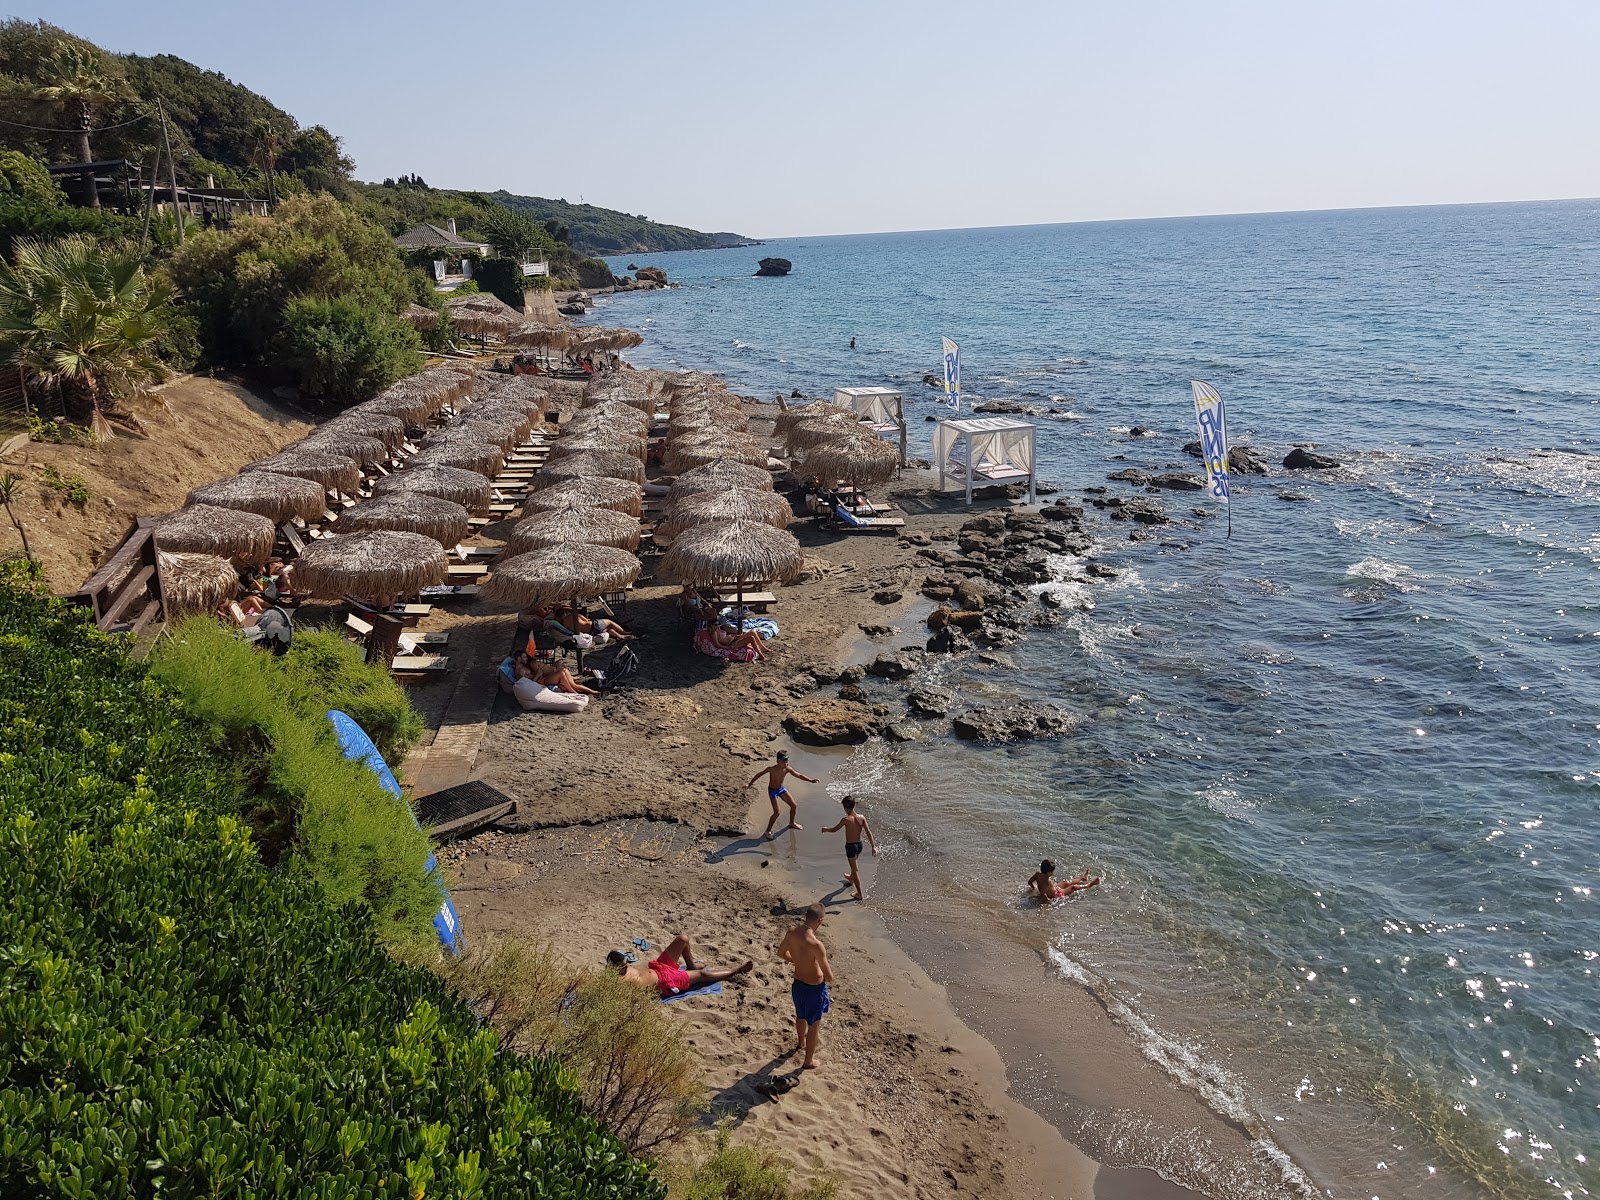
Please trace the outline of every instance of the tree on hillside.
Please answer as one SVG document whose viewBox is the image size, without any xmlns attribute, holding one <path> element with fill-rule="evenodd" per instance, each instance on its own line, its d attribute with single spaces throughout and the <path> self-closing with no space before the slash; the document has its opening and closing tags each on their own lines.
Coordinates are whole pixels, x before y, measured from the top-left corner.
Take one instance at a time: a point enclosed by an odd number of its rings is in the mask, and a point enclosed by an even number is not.
<svg viewBox="0 0 1600 1200">
<path fill-rule="evenodd" d="M 281 124 L 269 118 L 261 118 L 251 124 L 251 162 L 265 177 L 269 203 L 275 206 L 278 200 L 275 173 L 284 151 L 286 139 L 284 130 Z"/>
<path fill-rule="evenodd" d="M 106 247 L 91 237 L 76 235 L 51 242 L 28 239 L 17 243 L 12 266 L 0 266 L 0 346 L 11 362 L 45 388 L 56 391 L 88 416 L 92 430 L 101 437 L 112 437 L 108 415 L 137 427 L 138 421 L 121 405 L 168 376 L 158 354 L 158 345 L 173 321 L 171 284 L 163 277 L 147 274 L 141 254 Z"/>
<path fill-rule="evenodd" d="M 105 54 L 80 42 L 63 40 L 39 68 L 37 80 L 14 82 L 12 94 L 32 102 L 44 111 L 62 115 L 76 139 L 79 163 L 93 162 L 91 137 L 96 112 L 133 98 L 121 69 Z M 89 207 L 100 207 L 98 192 L 91 173 L 83 175 L 83 199 Z"/>
<path fill-rule="evenodd" d="M 541 252 L 550 244 L 549 234 L 541 224 L 525 215 L 496 205 L 481 222 L 480 229 L 483 237 L 499 255 L 519 259 Z"/>
</svg>

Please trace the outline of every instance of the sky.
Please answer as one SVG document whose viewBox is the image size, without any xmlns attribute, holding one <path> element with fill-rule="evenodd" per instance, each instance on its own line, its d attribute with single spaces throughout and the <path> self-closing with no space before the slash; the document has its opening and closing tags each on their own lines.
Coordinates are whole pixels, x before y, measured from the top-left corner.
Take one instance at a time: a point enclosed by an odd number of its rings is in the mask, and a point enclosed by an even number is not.
<svg viewBox="0 0 1600 1200">
<path fill-rule="evenodd" d="M 45 19 L 117 52 L 173 53 L 264 94 L 306 124 L 323 124 L 342 138 L 362 180 L 417 172 L 433 185 L 584 200 L 680 225 L 769 237 L 1247 212 L 1600 196 L 1600 4 L 1593 0 L 1129 0 L 805 1 L 801 3 L 603 3 L 274 0 L 259 4 L 55 0 L 24 10 L 12 0 L 9 15 Z"/>
</svg>

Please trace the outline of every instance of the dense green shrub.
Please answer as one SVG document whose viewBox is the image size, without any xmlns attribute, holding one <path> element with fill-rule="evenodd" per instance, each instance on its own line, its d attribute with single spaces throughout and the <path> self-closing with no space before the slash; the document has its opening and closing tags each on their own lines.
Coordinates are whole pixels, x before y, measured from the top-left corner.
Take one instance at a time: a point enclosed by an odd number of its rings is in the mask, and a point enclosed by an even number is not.
<svg viewBox="0 0 1600 1200">
<path fill-rule="evenodd" d="M 0 877 L 7 897 L 0 920 L 0 1194 L 85 1198 L 257 1196 L 656 1200 L 662 1189 L 585 1113 L 567 1075 L 552 1063 L 509 1055 L 434 975 L 388 958 L 359 906 L 333 907 L 313 880 L 264 867 L 239 821 L 242 774 L 168 692 L 87 620 L 38 595 L 0 583 Z"/>
<path fill-rule="evenodd" d="M 200 617 L 184 622 L 150 655 L 150 675 L 177 694 L 185 708 L 209 727 L 211 746 L 236 755 L 249 772 L 250 791 L 243 814 L 255 830 L 263 852 L 272 862 L 284 855 L 316 880 L 333 904 L 362 901 L 371 908 L 380 938 L 399 943 L 424 942 L 433 936 L 429 922 L 439 902 L 432 882 L 422 869 L 429 852 L 428 840 L 364 765 L 344 759 L 325 712 L 331 705 L 318 699 L 308 663 L 331 656 L 319 653 L 315 641 L 306 656 L 293 661 L 260 653 L 212 619 Z"/>
<path fill-rule="evenodd" d="M 296 298 L 288 303 L 278 341 L 277 367 L 304 396 L 324 398 L 346 404 L 368 399 L 397 379 L 421 369 L 421 340 L 417 331 L 389 311 L 347 299 Z"/>
<path fill-rule="evenodd" d="M 279 662 L 286 676 L 286 695 L 305 712 L 339 709 L 351 717 L 364 729 L 387 762 L 398 765 L 420 740 L 425 730 L 423 719 L 392 674 L 380 666 L 366 664 L 359 648 L 330 630 L 298 630 L 289 651 Z"/>
<path fill-rule="evenodd" d="M 65 203 L 65 195 L 41 162 L 33 157 L 14 150 L 0 150 L 0 198 L 7 202 L 20 202 L 41 207 L 56 207 Z"/>
<path fill-rule="evenodd" d="M 802 1187 L 795 1187 L 791 1182 L 789 1167 L 771 1148 L 759 1145 L 733 1146 L 730 1125 L 721 1122 L 712 1133 L 704 1155 L 684 1163 L 671 1165 L 667 1170 L 669 1200 L 833 1200 L 837 1193 L 835 1182 L 826 1178 Z"/>
</svg>

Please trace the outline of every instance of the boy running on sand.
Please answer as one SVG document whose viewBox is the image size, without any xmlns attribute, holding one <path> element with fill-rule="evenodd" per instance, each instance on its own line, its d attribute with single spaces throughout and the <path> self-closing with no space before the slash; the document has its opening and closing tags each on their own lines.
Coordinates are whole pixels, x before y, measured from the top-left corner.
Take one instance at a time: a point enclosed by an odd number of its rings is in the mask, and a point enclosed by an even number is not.
<svg viewBox="0 0 1600 1200">
<path fill-rule="evenodd" d="M 772 837 L 774 827 L 780 813 L 779 800 L 783 800 L 788 806 L 790 815 L 787 829 L 799 831 L 803 828 L 795 820 L 797 813 L 796 803 L 786 788 L 784 781 L 790 775 L 810 783 L 817 783 L 816 779 L 807 776 L 788 766 L 788 751 L 778 751 L 774 765 L 756 773 L 747 786 L 753 785 L 764 775 L 768 780 L 767 788 L 772 810 L 768 824 L 763 835 L 764 840 Z"/>
<path fill-rule="evenodd" d="M 856 803 L 853 797 L 845 796 L 841 802 L 845 814 L 837 824 L 823 829 L 823 833 L 832 833 L 843 829 L 845 833 L 845 848 L 848 870 L 848 882 L 854 887 L 854 898 L 861 902 L 864 898 L 858 873 L 857 861 L 863 849 L 862 838 L 870 845 L 873 856 L 877 856 L 878 852 L 873 834 L 865 817 L 855 812 Z"/>
<path fill-rule="evenodd" d="M 797 1050 L 805 1052 L 802 1069 L 815 1068 L 818 1064 L 815 1057 L 820 1031 L 820 1023 L 830 1007 L 829 985 L 833 978 L 825 947 L 815 933 L 827 915 L 821 903 L 814 903 L 807 909 L 803 921 L 787 930 L 778 948 L 779 957 L 794 966 L 794 979 L 791 990 L 796 1016 Z"/>
</svg>

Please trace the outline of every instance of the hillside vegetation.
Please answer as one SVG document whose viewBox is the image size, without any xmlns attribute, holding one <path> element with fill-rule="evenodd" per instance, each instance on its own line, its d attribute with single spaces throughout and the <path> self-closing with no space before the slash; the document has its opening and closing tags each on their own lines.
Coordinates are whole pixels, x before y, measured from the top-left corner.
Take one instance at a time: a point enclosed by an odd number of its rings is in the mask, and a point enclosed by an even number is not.
<svg viewBox="0 0 1600 1200">
<path fill-rule="evenodd" d="M 570 230 L 572 245 L 589 253 L 606 255 L 706 249 L 751 244 L 750 239 L 731 233 L 707 233 L 680 226 L 657 223 L 649 219 L 587 204 L 573 204 L 568 201 L 517 195 L 502 190 L 489 193 L 489 199 L 543 222 L 559 224 Z"/>
</svg>

